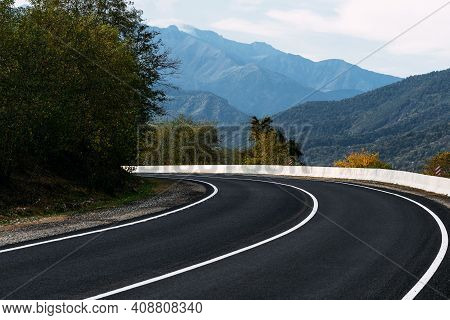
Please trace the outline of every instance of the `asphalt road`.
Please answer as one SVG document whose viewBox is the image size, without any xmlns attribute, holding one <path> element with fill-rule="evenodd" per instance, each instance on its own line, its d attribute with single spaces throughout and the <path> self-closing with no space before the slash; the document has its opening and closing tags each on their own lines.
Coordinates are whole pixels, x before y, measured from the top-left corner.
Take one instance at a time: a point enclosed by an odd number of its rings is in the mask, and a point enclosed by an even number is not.
<svg viewBox="0 0 450 320">
<path fill-rule="evenodd" d="M 450 295 L 450 260 L 448 250 L 443 259 L 436 258 L 442 251 L 442 233 L 434 217 L 417 204 L 395 195 L 356 186 L 327 182 L 261 177 L 198 176 L 192 178 L 207 182 L 208 198 L 197 204 L 145 222 L 135 220 L 129 225 L 101 232 L 94 229 L 80 236 L 80 232 L 68 235 L 69 239 L 49 238 L 47 243 L 32 242 L 0 249 L 0 296 L 4 299 L 84 299 L 89 298 L 126 299 L 402 299 L 413 288 L 425 284 L 416 299 L 447 299 Z M 450 216 L 447 208 L 428 199 L 407 194 L 408 199 L 415 200 L 430 209 L 442 222 L 446 229 L 450 231 Z M 431 279 L 419 280 L 427 272 L 433 275 Z M 257 179 L 266 181 L 252 181 L 246 179 Z"/>
</svg>

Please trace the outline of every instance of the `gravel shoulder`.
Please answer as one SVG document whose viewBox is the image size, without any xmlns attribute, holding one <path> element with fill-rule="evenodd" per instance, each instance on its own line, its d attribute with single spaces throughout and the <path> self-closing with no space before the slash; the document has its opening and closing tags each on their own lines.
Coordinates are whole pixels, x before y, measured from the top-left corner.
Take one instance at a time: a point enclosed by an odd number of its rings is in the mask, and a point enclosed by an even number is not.
<svg viewBox="0 0 450 320">
<path fill-rule="evenodd" d="M 110 209 L 105 209 L 71 215 L 65 214 L 43 218 L 31 221 L 21 222 L 0 226 L 0 246 L 10 245 L 26 241 L 35 240 L 47 237 L 90 228 L 106 225 L 110 225 L 131 219 L 155 214 L 171 208 L 183 205 L 197 200 L 204 196 L 206 189 L 203 185 L 188 181 L 179 181 L 172 184 L 165 190 L 147 199 L 138 201 L 131 204 Z"/>
</svg>

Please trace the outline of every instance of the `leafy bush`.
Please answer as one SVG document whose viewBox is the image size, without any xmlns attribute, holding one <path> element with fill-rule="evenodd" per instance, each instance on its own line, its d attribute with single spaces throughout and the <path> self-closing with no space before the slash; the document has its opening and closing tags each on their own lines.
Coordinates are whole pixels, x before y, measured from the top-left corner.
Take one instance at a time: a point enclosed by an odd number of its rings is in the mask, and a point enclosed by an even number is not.
<svg viewBox="0 0 450 320">
<path fill-rule="evenodd" d="M 358 152 L 353 152 L 346 156 L 345 159 L 336 161 L 334 164 L 335 166 L 345 168 L 371 168 L 388 169 L 392 169 L 391 165 L 380 160 L 378 153 L 372 153 L 362 150 Z"/>
<path fill-rule="evenodd" d="M 427 160 L 424 168 L 423 173 L 428 175 L 439 176 L 443 177 L 450 178 L 450 152 L 446 151 L 447 152 L 441 152 L 431 158 Z M 437 169 L 439 168 L 440 170 Z"/>
</svg>

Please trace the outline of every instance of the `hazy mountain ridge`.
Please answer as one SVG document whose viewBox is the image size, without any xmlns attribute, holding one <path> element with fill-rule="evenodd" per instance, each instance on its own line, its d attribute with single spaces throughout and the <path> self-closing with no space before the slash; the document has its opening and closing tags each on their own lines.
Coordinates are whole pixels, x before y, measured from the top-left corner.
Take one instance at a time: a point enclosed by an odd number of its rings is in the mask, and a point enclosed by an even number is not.
<svg viewBox="0 0 450 320">
<path fill-rule="evenodd" d="M 440 151 L 450 150 L 450 69 L 442 71 L 410 77 L 400 82 L 368 92 L 352 98 L 339 101 L 321 102 L 310 102 L 301 104 L 274 116 L 275 122 L 283 127 L 295 125 L 310 124 L 312 129 L 304 150 L 309 159 L 309 164 L 320 165 L 330 165 L 335 160 L 342 157 L 351 150 L 357 150 L 363 148 L 379 152 L 383 158 L 392 163 L 397 169 L 419 170 L 425 159 Z"/>
<path fill-rule="evenodd" d="M 195 121 L 208 122 L 214 122 L 220 124 L 241 124 L 249 121 L 250 117 L 229 104 L 227 100 L 212 93 L 201 91 L 192 91 L 174 90 L 169 93 L 170 100 L 164 105 L 167 115 L 163 118 L 171 118 L 183 115 L 188 117 Z"/>
<path fill-rule="evenodd" d="M 158 31 L 163 42 L 175 58 L 179 58 L 182 63 L 179 76 L 173 79 L 174 83 L 182 89 L 208 91 L 225 98 L 234 106 L 247 114 L 256 115 L 272 114 L 283 110 L 301 100 L 309 101 L 328 100 L 346 98 L 365 91 L 398 81 L 400 78 L 379 74 L 356 67 L 341 60 L 330 60 L 315 62 L 297 55 L 288 54 L 275 49 L 266 43 L 257 42 L 246 44 L 226 39 L 211 31 L 204 31 L 189 27 L 185 27 L 181 30 L 173 25 L 167 28 L 153 28 Z M 334 81 L 330 81 L 346 70 L 349 70 Z"/>
</svg>

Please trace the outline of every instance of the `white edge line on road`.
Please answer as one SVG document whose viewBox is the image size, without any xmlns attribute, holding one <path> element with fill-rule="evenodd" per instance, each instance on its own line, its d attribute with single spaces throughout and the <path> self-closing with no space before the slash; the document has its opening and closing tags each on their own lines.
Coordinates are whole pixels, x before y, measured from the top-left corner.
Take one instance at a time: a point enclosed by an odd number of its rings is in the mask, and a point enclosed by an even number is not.
<svg viewBox="0 0 450 320">
<path fill-rule="evenodd" d="M 140 220 L 130 222 L 111 227 L 108 227 L 96 230 L 91 231 L 58 238 L 37 242 L 32 243 L 16 247 L 0 250 L 0 254 L 13 251 L 24 249 L 37 246 L 61 241 L 90 235 L 127 227 L 138 224 L 161 218 L 172 214 L 192 207 L 206 201 L 211 198 L 215 196 L 218 192 L 218 188 L 214 185 L 210 183 L 198 180 L 190 179 L 182 179 L 185 180 L 203 183 L 208 185 L 213 188 L 213 192 L 206 197 L 198 201 L 177 209 L 158 215 L 147 218 Z"/>
<path fill-rule="evenodd" d="M 287 184 L 269 181 L 248 179 L 240 179 L 236 178 L 236 180 L 242 180 L 260 182 L 275 184 L 290 187 L 298 190 L 306 194 L 312 198 L 314 204 L 311 213 L 303 220 L 298 224 L 291 228 L 279 234 L 254 244 L 229 253 L 217 257 L 197 264 L 174 271 L 166 274 L 143 281 L 124 287 L 101 294 L 85 299 L 88 300 L 95 300 L 100 299 L 137 288 L 143 286 L 175 276 L 214 263 L 250 250 L 268 243 L 285 236 L 300 228 L 301 227 L 314 217 L 318 210 L 318 201 L 314 195 L 303 189 Z"/>
<path fill-rule="evenodd" d="M 342 182 L 336 182 L 336 183 L 359 187 L 376 191 L 396 196 L 402 198 L 411 202 L 421 207 L 433 217 L 440 229 L 441 235 L 441 245 L 438 253 L 428 269 L 415 285 L 410 290 L 401 300 L 413 300 L 420 292 L 429 281 L 437 270 L 444 258 L 446 254 L 448 247 L 448 234 L 446 229 L 443 223 L 440 219 L 435 213 L 425 206 L 418 202 L 407 197 L 394 193 L 378 189 L 360 185 Z"/>
</svg>

